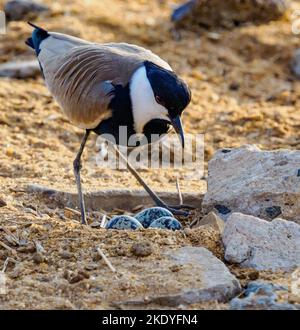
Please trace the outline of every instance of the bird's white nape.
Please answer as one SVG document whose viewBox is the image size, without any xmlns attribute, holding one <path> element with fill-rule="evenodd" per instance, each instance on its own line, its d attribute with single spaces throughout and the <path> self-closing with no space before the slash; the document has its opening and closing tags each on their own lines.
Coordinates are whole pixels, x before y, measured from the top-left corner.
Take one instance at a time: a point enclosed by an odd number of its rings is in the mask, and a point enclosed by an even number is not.
<svg viewBox="0 0 300 330">
<path fill-rule="evenodd" d="M 154 119 L 160 119 L 169 120 L 168 115 L 168 110 L 164 107 L 156 102 L 154 94 L 150 83 L 147 77 L 145 65 L 136 70 L 132 76 L 130 83 L 130 94 L 132 105 L 133 116 L 134 122 L 134 128 L 137 133 L 143 133 L 143 131 L 145 124 Z"/>
</svg>

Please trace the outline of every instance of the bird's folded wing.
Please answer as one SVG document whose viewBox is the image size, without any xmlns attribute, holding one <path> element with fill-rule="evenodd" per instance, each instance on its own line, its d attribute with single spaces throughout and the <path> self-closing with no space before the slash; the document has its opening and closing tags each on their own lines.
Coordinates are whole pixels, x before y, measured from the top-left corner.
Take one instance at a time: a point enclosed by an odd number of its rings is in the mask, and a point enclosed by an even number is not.
<svg viewBox="0 0 300 330">
<path fill-rule="evenodd" d="M 48 87 L 72 123 L 80 127 L 87 128 L 93 128 L 97 126 L 100 121 L 110 116 L 109 104 L 113 96 L 114 89 L 113 84 L 121 84 L 124 86 L 128 83 L 133 72 L 146 60 L 150 60 L 159 65 L 169 68 L 168 64 L 148 50 L 134 45 L 113 43 L 107 44 L 93 44 L 80 39 L 54 33 L 50 33 L 50 37 L 44 40 L 41 46 L 41 50 L 38 57 L 42 68 L 46 83 Z"/>
</svg>

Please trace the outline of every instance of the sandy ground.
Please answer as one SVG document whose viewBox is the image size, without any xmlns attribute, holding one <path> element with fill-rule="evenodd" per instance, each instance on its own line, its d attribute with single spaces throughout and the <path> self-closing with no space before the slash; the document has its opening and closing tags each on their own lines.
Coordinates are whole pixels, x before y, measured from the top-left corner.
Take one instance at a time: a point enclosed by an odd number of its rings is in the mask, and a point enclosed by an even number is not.
<svg viewBox="0 0 300 330">
<path fill-rule="evenodd" d="M 7 270 L 9 294 L 0 298 L 1 308 L 122 308 L 123 304 L 114 304 L 137 294 L 144 295 L 155 289 L 155 283 L 143 284 L 152 272 L 132 278 L 127 270 L 131 267 L 139 274 L 139 260 L 130 253 L 130 246 L 138 240 L 147 240 L 153 244 L 154 249 L 147 263 L 157 262 L 166 244 L 173 248 L 189 244 L 208 247 L 213 253 L 222 259 L 222 249 L 219 235 L 209 230 L 196 231 L 192 236 L 176 233 L 153 231 L 144 231 L 133 233 L 84 228 L 76 222 L 77 218 L 74 214 L 65 214 L 64 209 L 47 205 L 47 200 L 25 193 L 28 183 L 37 183 L 70 191 L 75 191 L 72 163 L 83 132 L 68 123 L 46 89 L 42 77 L 35 80 L 17 80 L 0 78 L 0 145 L 1 149 L 0 168 L 0 198 L 8 204 L 0 209 L 0 225 L 6 227 L 19 238 L 30 242 L 31 248 L 10 244 L 5 238 L 5 232 L 0 230 L 0 240 L 11 247 L 11 251 L 0 246 L 0 267 L 9 256 L 16 261 L 9 263 Z M 52 9 L 51 14 L 42 14 L 36 22 L 48 29 L 71 34 L 97 42 L 124 41 L 141 45 L 149 48 L 162 57 L 189 83 L 193 95 L 192 102 L 184 114 L 183 121 L 187 133 L 205 133 L 205 164 L 218 148 L 237 146 L 254 143 L 266 149 L 285 148 L 296 149 L 300 147 L 299 130 L 300 125 L 299 102 L 300 84 L 290 72 L 289 65 L 293 52 L 300 45 L 300 38 L 291 33 L 291 22 L 289 18 L 259 26 L 243 26 L 230 31 L 219 30 L 195 32 L 187 31 L 174 31 L 168 17 L 176 1 L 101 0 L 71 1 L 64 0 L 59 2 L 45 1 Z M 84 156 L 84 167 L 82 173 L 85 191 L 91 191 L 113 187 L 137 188 L 139 184 L 125 171 L 100 170 L 95 164 L 95 135 L 88 143 Z M 23 22 L 10 22 L 6 36 L 0 36 L 0 62 L 33 57 L 31 50 L 23 43 L 30 34 L 30 28 Z M 173 171 L 153 170 L 143 170 L 141 175 L 157 190 L 174 190 L 177 173 Z M 112 259 L 115 266 L 127 277 L 114 280 L 105 264 L 94 255 L 96 246 L 101 246 Z M 183 191 L 203 191 L 203 181 L 181 182 Z M 285 282 L 288 274 L 262 274 L 260 278 L 270 278 Z M 33 245 L 37 240 L 46 251 L 42 260 L 36 255 Z M 189 308 L 228 308 L 217 304 L 206 304 Z M 247 273 L 240 275 L 240 270 L 233 267 L 233 271 L 247 284 Z M 201 216 L 197 210 L 192 217 Z M 5 1 L 0 0 L 0 8 Z"/>
</svg>

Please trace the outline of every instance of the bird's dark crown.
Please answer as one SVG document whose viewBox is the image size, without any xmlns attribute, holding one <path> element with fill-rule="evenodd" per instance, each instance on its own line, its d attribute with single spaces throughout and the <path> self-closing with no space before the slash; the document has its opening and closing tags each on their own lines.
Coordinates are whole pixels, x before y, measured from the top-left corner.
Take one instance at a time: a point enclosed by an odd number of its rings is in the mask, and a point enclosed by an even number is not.
<svg viewBox="0 0 300 330">
<path fill-rule="evenodd" d="M 173 118 L 181 114 L 190 102 L 191 100 L 191 92 L 187 84 L 181 79 L 173 72 L 169 70 L 163 68 L 151 62 L 146 61 L 144 65 L 145 65 L 147 77 L 150 83 L 155 96 L 157 102 L 164 106 L 168 111 L 171 118 Z"/>
</svg>

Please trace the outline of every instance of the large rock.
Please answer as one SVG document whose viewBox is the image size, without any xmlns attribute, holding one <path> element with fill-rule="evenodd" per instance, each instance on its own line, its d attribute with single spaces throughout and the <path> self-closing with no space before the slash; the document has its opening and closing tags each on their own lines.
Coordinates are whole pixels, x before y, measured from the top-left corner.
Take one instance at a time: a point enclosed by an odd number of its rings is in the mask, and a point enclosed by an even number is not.
<svg viewBox="0 0 300 330">
<path fill-rule="evenodd" d="M 207 249 L 199 247 L 186 246 L 173 251 L 166 254 L 170 259 L 173 265 L 177 265 L 182 267 L 176 279 L 178 289 L 172 294 L 164 294 L 152 298 L 152 302 L 172 306 L 183 304 L 190 304 L 208 301 L 213 301 L 226 302 L 238 294 L 241 290 L 238 280 L 231 274 L 226 266 Z"/>
<path fill-rule="evenodd" d="M 220 0 L 189 0 L 182 5 L 175 9 L 172 15 L 172 20 L 181 26 L 198 28 L 201 27 L 212 27 L 219 26 L 227 28 L 233 28 L 242 24 L 250 22 L 255 23 L 260 23 L 267 22 L 281 18 L 290 6 L 290 0 L 284 0 Z"/>
<path fill-rule="evenodd" d="M 300 151 L 276 150 L 278 151 L 263 151 L 253 145 L 247 145 L 236 149 L 224 149 L 218 151 L 208 165 L 208 190 L 203 201 L 203 209 L 207 213 L 215 208 L 221 213 L 227 215 L 232 211 L 253 215 L 265 219 L 270 220 L 279 216 L 283 218 L 300 222 Z"/>
<path fill-rule="evenodd" d="M 39 64 L 37 60 L 31 60 L 27 61 L 17 61 L 5 63 L 0 65 L 0 77 L 17 78 L 22 79 L 29 78 L 33 78 L 41 74 Z"/>
<path fill-rule="evenodd" d="M 38 2 L 30 0 L 13 0 L 7 2 L 4 7 L 4 11 L 8 20 L 13 21 L 18 21 L 26 19 L 24 18 L 31 19 L 35 18 L 42 12 L 47 11 L 50 9 L 48 7 Z"/>
<path fill-rule="evenodd" d="M 258 270 L 291 270 L 300 265 L 300 225 L 293 222 L 280 219 L 276 219 L 270 222 L 251 216 L 238 213 L 234 213 L 228 217 L 222 237 L 225 248 L 225 259 L 232 263 L 237 263 L 242 267 L 254 268 Z"/>
<path fill-rule="evenodd" d="M 227 302 L 237 295 L 241 292 L 241 287 L 238 280 L 231 274 L 226 266 L 208 250 L 202 247 L 185 246 L 174 250 L 168 249 L 163 252 L 160 259 L 156 261 L 144 259 L 141 261 L 143 266 L 143 272 L 139 273 L 134 276 L 140 283 L 143 283 L 144 295 L 127 300 L 124 296 L 121 292 L 122 300 L 115 303 L 122 305 L 128 305 L 141 306 L 147 304 L 166 306 L 184 306 L 190 304 L 205 302 Z"/>
</svg>

